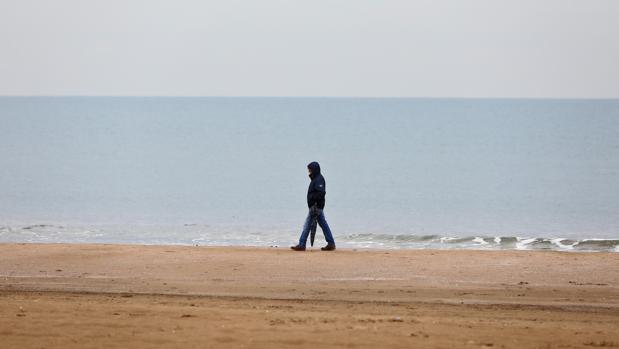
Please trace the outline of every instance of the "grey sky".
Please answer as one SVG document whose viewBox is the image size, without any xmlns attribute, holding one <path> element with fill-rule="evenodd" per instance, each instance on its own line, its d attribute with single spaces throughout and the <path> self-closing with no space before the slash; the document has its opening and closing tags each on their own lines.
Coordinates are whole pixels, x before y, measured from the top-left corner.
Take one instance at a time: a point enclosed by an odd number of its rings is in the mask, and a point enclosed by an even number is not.
<svg viewBox="0 0 619 349">
<path fill-rule="evenodd" d="M 197 95 L 220 96 L 377 96 L 488 97 L 619 97 L 619 0 L 516 0 L 512 1 L 490 0 L 378 0 L 246 1 L 224 0 L 213 1 L 59 0 L 0 0 L 0 95 Z"/>
</svg>

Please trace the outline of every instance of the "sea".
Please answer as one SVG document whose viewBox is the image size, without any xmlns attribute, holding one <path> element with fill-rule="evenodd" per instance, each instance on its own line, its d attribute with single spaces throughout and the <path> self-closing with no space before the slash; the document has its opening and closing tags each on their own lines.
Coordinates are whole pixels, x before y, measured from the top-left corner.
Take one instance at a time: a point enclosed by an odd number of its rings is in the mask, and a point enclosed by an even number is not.
<svg viewBox="0 0 619 349">
<path fill-rule="evenodd" d="M 327 184 L 325 213 L 338 247 L 358 249 L 505 249 L 597 252 L 602 251 L 619 252 L 619 100 L 495 99 L 183 97 L 0 97 L 0 243 L 73 243 L 162 244 L 210 246 L 253 246 L 286 248 L 297 243 L 306 214 L 307 163 L 319 161 Z M 316 246 L 325 244 L 319 228 Z"/>
</svg>

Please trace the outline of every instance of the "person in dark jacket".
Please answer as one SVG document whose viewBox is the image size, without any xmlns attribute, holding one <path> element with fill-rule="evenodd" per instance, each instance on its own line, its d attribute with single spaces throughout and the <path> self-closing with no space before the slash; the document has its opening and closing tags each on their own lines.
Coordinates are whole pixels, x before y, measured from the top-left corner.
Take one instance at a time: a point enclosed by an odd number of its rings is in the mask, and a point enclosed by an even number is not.
<svg viewBox="0 0 619 349">
<path fill-rule="evenodd" d="M 296 251 L 304 251 L 306 248 L 306 243 L 310 230 L 312 218 L 316 217 L 318 224 L 321 228 L 328 244 L 320 250 L 329 251 L 335 250 L 335 243 L 330 229 L 323 212 L 325 206 L 326 184 L 325 180 L 321 173 L 320 165 L 316 162 L 311 162 L 307 167 L 311 181 L 308 188 L 307 201 L 309 212 L 304 225 L 298 245 L 290 247 Z"/>
</svg>

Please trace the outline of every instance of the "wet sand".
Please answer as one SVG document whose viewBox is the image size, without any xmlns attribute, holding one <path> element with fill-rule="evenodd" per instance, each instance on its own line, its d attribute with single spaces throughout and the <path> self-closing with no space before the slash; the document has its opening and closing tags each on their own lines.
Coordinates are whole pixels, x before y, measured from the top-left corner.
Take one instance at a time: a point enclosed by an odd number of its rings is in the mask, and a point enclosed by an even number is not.
<svg viewBox="0 0 619 349">
<path fill-rule="evenodd" d="M 279 248 L 210 248 L 204 247 L 42 244 L 0 244 L 0 348 L 169 347 L 345 347 L 374 348 L 378 347 L 563 348 L 619 347 L 619 253 L 564 253 L 560 252 L 433 250 L 383 251 L 340 250 L 333 252 L 310 251 L 301 253 Z"/>
</svg>

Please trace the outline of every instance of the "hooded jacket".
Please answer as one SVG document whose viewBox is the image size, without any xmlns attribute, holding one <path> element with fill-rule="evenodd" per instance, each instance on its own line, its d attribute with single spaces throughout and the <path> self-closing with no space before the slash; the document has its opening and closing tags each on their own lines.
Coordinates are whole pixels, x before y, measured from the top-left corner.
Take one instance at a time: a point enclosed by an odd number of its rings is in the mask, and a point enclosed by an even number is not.
<svg viewBox="0 0 619 349">
<path fill-rule="evenodd" d="M 311 181 L 309 185 L 307 196 L 307 202 L 309 209 L 316 204 L 319 209 L 324 209 L 325 203 L 326 187 L 326 183 L 324 178 L 321 174 L 320 165 L 316 162 L 312 162 L 307 166 L 310 171 L 310 175 Z"/>
</svg>

